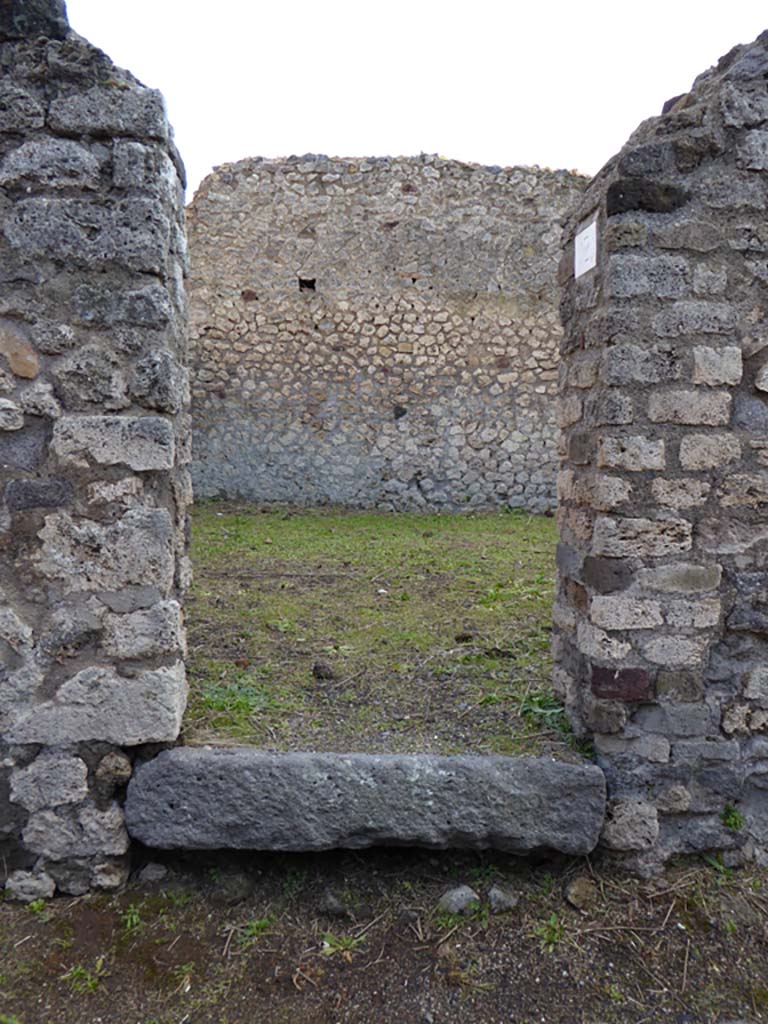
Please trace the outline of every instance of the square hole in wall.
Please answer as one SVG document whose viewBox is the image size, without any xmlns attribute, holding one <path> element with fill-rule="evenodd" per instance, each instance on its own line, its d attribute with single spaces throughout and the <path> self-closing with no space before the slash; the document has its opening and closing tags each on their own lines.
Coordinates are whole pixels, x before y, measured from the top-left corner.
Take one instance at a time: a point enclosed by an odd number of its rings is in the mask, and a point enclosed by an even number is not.
<svg viewBox="0 0 768 1024">
<path fill-rule="evenodd" d="M 299 291 L 316 291 L 316 278 L 303 278 L 299 277 Z"/>
</svg>

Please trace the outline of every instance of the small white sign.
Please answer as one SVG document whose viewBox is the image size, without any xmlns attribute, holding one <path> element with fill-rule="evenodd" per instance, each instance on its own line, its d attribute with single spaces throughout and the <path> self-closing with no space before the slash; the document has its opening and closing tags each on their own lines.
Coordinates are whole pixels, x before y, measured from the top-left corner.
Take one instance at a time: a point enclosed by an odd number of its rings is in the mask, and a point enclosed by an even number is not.
<svg viewBox="0 0 768 1024">
<path fill-rule="evenodd" d="M 594 220 L 575 235 L 574 244 L 574 275 L 577 279 L 597 265 L 597 221 Z"/>
</svg>

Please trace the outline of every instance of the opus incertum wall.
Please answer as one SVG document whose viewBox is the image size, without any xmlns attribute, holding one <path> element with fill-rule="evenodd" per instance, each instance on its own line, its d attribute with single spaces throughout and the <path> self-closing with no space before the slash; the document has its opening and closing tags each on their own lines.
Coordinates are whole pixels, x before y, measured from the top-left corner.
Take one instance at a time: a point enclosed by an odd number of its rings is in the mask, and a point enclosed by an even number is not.
<svg viewBox="0 0 768 1024">
<path fill-rule="evenodd" d="M 517 506 L 539 511 L 554 507 L 557 460 L 554 410 L 560 333 L 556 280 L 563 217 L 586 185 L 585 177 L 535 168 L 488 168 L 431 157 L 348 160 L 307 155 L 282 161 L 247 160 L 220 168 L 204 181 L 189 209 L 191 356 L 194 429 L 193 476 L 197 497 L 233 497 L 307 505 L 327 502 L 394 509 L 453 509 L 469 507 Z"/>
<path fill-rule="evenodd" d="M 560 477 L 560 591 L 556 609 L 558 678 L 575 721 L 592 734 L 613 802 L 602 838 L 607 847 L 630 853 L 638 867 L 649 870 L 674 853 L 721 849 L 733 857 L 768 858 L 768 273 L 768 32 L 750 46 L 735 49 L 656 118 L 645 123 L 591 184 L 571 221 L 567 254 L 562 266 L 564 324 L 560 417 L 565 430 L 565 467 Z"/>
<path fill-rule="evenodd" d="M 143 744 L 175 741 L 185 704 L 184 635 L 180 600 L 184 585 L 184 521 L 191 490 L 184 465 L 188 460 L 182 167 L 173 146 L 162 99 L 69 30 L 62 0 L 7 0 L 0 5 L 0 585 L 0 867 L 11 895 L 28 898 L 119 886 L 126 876 L 129 841 L 120 804 L 135 753 Z"/>
</svg>

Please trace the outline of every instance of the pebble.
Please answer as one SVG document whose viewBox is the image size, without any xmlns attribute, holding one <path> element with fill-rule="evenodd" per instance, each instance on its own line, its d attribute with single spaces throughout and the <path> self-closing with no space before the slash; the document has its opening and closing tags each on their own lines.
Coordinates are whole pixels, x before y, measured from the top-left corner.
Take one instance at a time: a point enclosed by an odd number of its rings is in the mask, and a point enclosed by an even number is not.
<svg viewBox="0 0 768 1024">
<path fill-rule="evenodd" d="M 438 909 L 446 913 L 468 915 L 474 912 L 480 905 L 480 896 L 469 886 L 463 885 L 446 891 L 440 899 L 438 905 Z"/>
<path fill-rule="evenodd" d="M 517 906 L 520 898 L 518 894 L 509 892 L 498 886 L 493 886 L 489 891 L 488 898 L 490 909 L 493 914 L 499 914 L 509 912 Z"/>
</svg>

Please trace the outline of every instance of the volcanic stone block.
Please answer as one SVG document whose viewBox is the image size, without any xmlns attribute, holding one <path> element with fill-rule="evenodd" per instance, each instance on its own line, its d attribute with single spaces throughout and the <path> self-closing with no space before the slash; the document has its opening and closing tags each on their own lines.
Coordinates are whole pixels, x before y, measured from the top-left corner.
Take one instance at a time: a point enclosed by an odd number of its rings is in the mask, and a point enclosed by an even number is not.
<svg viewBox="0 0 768 1024">
<path fill-rule="evenodd" d="M 595 846 L 602 823 L 605 805 L 605 780 L 596 766 L 566 764 L 545 759 L 480 756 L 418 756 L 310 753 L 276 754 L 250 749 L 179 748 L 163 752 L 136 770 L 128 790 L 125 821 L 132 837 L 153 848 L 217 849 L 221 848 L 302 851 L 387 845 L 438 848 L 491 848 L 520 853 L 552 848 L 571 854 L 586 854 Z"/>
<path fill-rule="evenodd" d="M 0 41 L 40 36 L 56 39 L 64 39 L 68 29 L 65 4 L 64 0 L 4 0 L 0 5 Z"/>
</svg>

